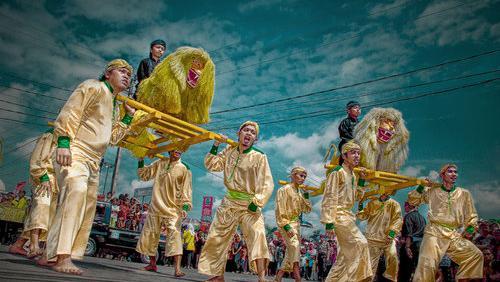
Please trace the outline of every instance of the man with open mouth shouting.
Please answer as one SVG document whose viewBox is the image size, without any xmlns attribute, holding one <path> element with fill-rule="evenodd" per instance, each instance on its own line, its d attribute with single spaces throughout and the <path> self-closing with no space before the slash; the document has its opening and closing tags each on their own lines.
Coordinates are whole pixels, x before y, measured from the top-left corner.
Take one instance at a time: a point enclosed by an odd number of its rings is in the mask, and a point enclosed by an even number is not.
<svg viewBox="0 0 500 282">
<path fill-rule="evenodd" d="M 264 281 L 269 255 L 265 233 L 264 219 L 261 210 L 268 201 L 272 193 L 274 185 L 267 157 L 264 153 L 253 147 L 259 133 L 259 127 L 256 122 L 246 121 L 240 127 L 238 133 L 239 145 L 234 147 L 226 147 L 222 152 L 218 153 L 219 142 L 215 141 L 211 151 L 205 156 L 205 166 L 210 171 L 223 171 L 224 177 L 224 184 L 227 189 L 227 193 L 218 209 L 211 225 L 207 240 L 202 250 L 198 268 L 200 273 L 212 276 L 208 281 L 224 281 L 224 273 L 227 260 L 227 251 L 237 227 L 239 226 L 247 244 L 250 267 L 257 272 L 260 281 Z"/>
</svg>

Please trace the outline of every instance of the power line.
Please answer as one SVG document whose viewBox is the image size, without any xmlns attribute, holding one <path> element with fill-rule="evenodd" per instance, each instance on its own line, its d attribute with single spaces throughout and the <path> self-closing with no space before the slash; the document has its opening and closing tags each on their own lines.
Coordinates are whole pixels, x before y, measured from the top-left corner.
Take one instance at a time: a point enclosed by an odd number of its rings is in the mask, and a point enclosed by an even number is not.
<svg viewBox="0 0 500 282">
<path fill-rule="evenodd" d="M 38 136 L 31 139 L 30 140 L 25 142 L 24 144 L 16 146 L 16 147 L 4 153 L 4 155 L 9 154 L 7 153 L 11 153 L 20 149 L 38 140 Z"/>
<path fill-rule="evenodd" d="M 48 120 L 54 119 L 53 117 L 43 116 L 35 114 L 26 113 L 18 111 L 2 108 L 0 106 L 0 111 L 8 112 L 13 113 L 19 114 L 23 115 L 36 117 L 50 119 Z"/>
<path fill-rule="evenodd" d="M 298 103 L 299 105 L 295 107 L 290 107 L 286 105 L 282 108 L 273 108 L 273 111 L 279 111 L 285 112 L 304 108 L 305 103 L 306 105 L 314 104 L 321 104 L 321 106 L 325 106 L 325 103 L 337 102 L 342 100 L 353 99 L 375 95 L 384 94 L 395 91 L 414 88 L 456 80 L 464 79 L 479 76 L 500 72 L 500 69 L 496 69 L 477 73 L 471 74 L 437 80 L 410 85 L 388 89 L 383 90 L 375 92 L 371 92 L 358 95 L 341 97 L 335 99 L 329 98 L 325 98 L 312 101 L 306 101 Z M 249 119 L 260 116 L 268 112 L 260 112 L 255 114 L 251 115 L 240 116 L 228 119 L 222 119 L 219 121 L 210 123 L 211 125 L 224 122 L 242 119 L 243 117 Z"/>
<path fill-rule="evenodd" d="M 405 1 L 401 3 L 375 12 L 368 13 L 368 17 L 375 15 L 384 13 L 388 11 L 392 10 L 413 2 L 418 2 L 416 1 Z M 240 41 L 225 45 L 220 47 L 213 50 L 207 51 L 210 53 L 216 52 L 221 50 L 241 43 L 241 39 Z M 301 37 L 293 37 L 284 42 L 280 42 L 279 44 L 275 44 L 273 48 L 266 48 L 269 49 L 274 49 L 280 45 L 287 45 L 295 40 Z M 261 38 L 275 33 L 273 32 L 269 32 L 265 35 L 261 35 L 258 37 L 254 37 L 253 39 L 247 41 L 255 41 L 259 38 Z M 319 32 L 320 35 L 324 35 L 332 30 L 332 26 L 321 32 Z M 301 24 L 302 25 L 316 22 L 318 18 L 314 17 L 312 19 L 306 22 Z M 227 58 L 219 60 L 213 62 L 217 64 L 224 61 L 230 60 L 230 58 Z M 251 51 L 253 52 L 260 51 L 264 49 L 264 47 Z M 306 33 L 309 34 L 316 34 L 314 33 Z"/>
<path fill-rule="evenodd" d="M 10 121 L 20 123 L 31 125 L 37 126 L 41 126 L 46 127 L 47 125 L 48 124 L 44 124 L 33 122 L 27 122 L 14 119 L 0 117 L 0 120 Z"/>
<path fill-rule="evenodd" d="M 269 101 L 246 106 L 244 106 L 213 112 L 210 114 L 219 114 L 229 112 L 261 106 L 266 105 L 307 97 L 313 96 L 325 93 L 354 87 L 362 85 L 369 84 L 407 75 L 429 70 L 447 65 L 461 62 L 489 55 L 496 53 L 500 51 L 499 49 L 492 50 L 476 54 L 466 57 L 452 60 L 428 66 L 422 67 L 408 71 L 389 75 L 376 78 L 351 84 L 335 87 L 328 89 L 309 93 L 290 97 L 273 100 Z"/>
<path fill-rule="evenodd" d="M 237 68 L 215 74 L 218 76 L 233 72 L 239 71 L 253 67 L 283 59 L 291 56 L 309 51 L 309 47 L 308 49 L 299 50 L 289 53 L 289 54 L 276 57 L 254 63 Z M 418 17 L 413 21 L 417 21 L 427 17 L 437 15 L 454 9 L 463 6 L 467 4 L 461 3 L 455 6 L 427 14 Z M 356 38 L 361 36 L 365 32 L 358 32 L 352 36 L 339 40 L 331 42 L 324 43 L 319 45 L 314 48 L 319 49 L 324 47 L 338 43 Z"/>
<path fill-rule="evenodd" d="M 65 101 L 68 99 L 64 99 L 49 95 L 47 95 L 37 92 L 20 88 L 15 87 L 2 84 L 0 84 L 1 87 L 9 88 L 20 92 L 23 92 L 31 94 L 40 96 L 57 100 L 61 101 Z"/>
<path fill-rule="evenodd" d="M 32 107 L 17 103 L 8 101 L 6 100 L 0 99 L 0 102 L 2 102 L 18 106 L 23 107 L 37 111 L 45 112 L 48 113 L 57 115 L 58 113 L 53 112 L 45 110 Z"/>
<path fill-rule="evenodd" d="M 68 92 L 73 92 L 71 91 L 73 90 L 62 87 L 46 83 L 28 79 L 26 78 L 11 74 L 11 73 L 3 71 L 0 71 L 0 73 L 1 73 L 7 76 L 20 80 L 26 81 L 40 85 L 57 89 Z"/>
<path fill-rule="evenodd" d="M 366 106 L 363 108 L 369 108 L 398 102 L 410 100 L 417 99 L 429 96 L 444 94 L 458 90 L 464 89 L 477 86 L 486 84 L 491 83 L 500 79 L 499 77 L 490 79 L 483 81 L 447 89 L 420 94 L 409 97 L 398 98 L 396 99 L 373 103 Z M 345 113 L 345 109 L 333 111 L 331 110 L 322 110 L 303 114 L 298 116 L 292 117 L 286 119 L 272 120 L 259 122 L 259 124 L 271 124 L 291 121 L 296 120 L 312 118 L 327 115 L 337 114 L 341 113 Z M 224 129 L 233 129 L 238 127 L 238 125 L 233 126 L 225 127 L 220 128 L 210 129 L 212 131 L 216 131 Z"/>
</svg>

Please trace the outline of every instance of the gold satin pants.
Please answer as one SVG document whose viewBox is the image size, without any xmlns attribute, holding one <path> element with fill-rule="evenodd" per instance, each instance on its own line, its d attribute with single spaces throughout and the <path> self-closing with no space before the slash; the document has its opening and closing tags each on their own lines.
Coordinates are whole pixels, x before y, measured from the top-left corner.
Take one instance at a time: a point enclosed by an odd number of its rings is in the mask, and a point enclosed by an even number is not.
<svg viewBox="0 0 500 282">
<path fill-rule="evenodd" d="M 292 230 L 297 234 L 291 238 L 289 238 L 285 230 L 281 228 L 278 228 L 282 236 L 285 240 L 286 248 L 284 258 L 282 264 L 281 270 L 288 272 L 293 272 L 293 262 L 300 262 L 300 222 L 292 222 L 288 224 L 292 227 Z"/>
<path fill-rule="evenodd" d="M 49 228 L 53 221 L 55 215 L 57 204 L 58 194 L 54 194 L 49 191 L 48 195 L 40 196 L 32 196 L 31 208 L 29 212 L 24 223 L 24 228 L 21 237 L 29 240 L 31 231 L 36 229 L 40 229 L 39 241 L 46 241 Z"/>
<path fill-rule="evenodd" d="M 172 217 L 164 217 L 151 214 L 148 214 L 140 237 L 136 247 L 136 251 L 142 254 L 150 256 L 157 256 L 157 250 L 160 238 L 161 228 L 164 224 L 166 231 L 165 256 L 169 257 L 177 255 L 182 255 L 183 249 L 181 234 L 181 230 L 182 218 L 179 216 L 174 218 Z"/>
<path fill-rule="evenodd" d="M 231 245 L 236 229 L 239 225 L 248 249 L 248 260 L 251 268 L 255 271 L 254 261 L 257 259 L 270 259 L 265 233 L 264 219 L 262 214 L 259 210 L 255 213 L 248 211 L 248 202 L 242 203 L 224 198 L 221 204 L 218 208 L 214 219 L 210 228 L 207 240 L 202 250 L 198 266 L 198 272 L 205 275 L 214 276 L 224 275 L 227 260 L 228 250 Z"/>
<path fill-rule="evenodd" d="M 398 274 L 399 262 L 396 246 L 394 240 L 389 244 L 368 240 L 369 249 L 370 257 L 372 268 L 372 272 L 375 276 L 378 266 L 381 255 L 384 254 L 385 260 L 385 271 L 383 276 L 389 280 L 393 281 L 397 281 Z"/>
<path fill-rule="evenodd" d="M 330 271 L 326 279 L 327 282 L 339 281 L 340 282 L 369 281 L 373 277 L 368 244 L 367 240 L 356 225 L 354 216 L 350 214 L 346 214 L 337 216 L 335 231 L 339 248 L 336 262 Z"/>
<path fill-rule="evenodd" d="M 96 208 L 97 191 L 99 180 L 99 170 L 98 163 L 78 156 L 73 153 L 71 166 L 61 167 L 56 170 L 60 192 L 57 208 L 53 223 L 49 231 L 47 242 L 47 257 L 50 259 L 58 255 L 70 254 L 73 259 L 82 259 L 86 248 L 92 226 Z"/>
<path fill-rule="evenodd" d="M 435 275 L 444 254 L 448 255 L 450 259 L 459 265 L 458 271 L 456 275 L 456 279 L 478 279 L 483 277 L 483 260 L 484 260 L 482 252 L 470 241 L 457 235 L 457 236 L 451 239 L 435 236 L 425 232 L 421 245 L 418 263 L 413 280 L 415 282 L 424 282 L 435 281 Z"/>
</svg>

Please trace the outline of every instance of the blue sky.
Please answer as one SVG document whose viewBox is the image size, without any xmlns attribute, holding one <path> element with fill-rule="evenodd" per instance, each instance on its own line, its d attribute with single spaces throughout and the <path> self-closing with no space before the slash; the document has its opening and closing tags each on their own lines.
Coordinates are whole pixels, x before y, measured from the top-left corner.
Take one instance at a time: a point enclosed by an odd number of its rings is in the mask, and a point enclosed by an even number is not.
<svg viewBox="0 0 500 282">
<path fill-rule="evenodd" d="M 148 54 L 149 42 L 157 38 L 166 39 L 169 53 L 184 45 L 205 48 L 216 64 L 216 88 L 212 112 L 220 111 L 309 94 L 305 97 L 212 115 L 212 122 L 205 126 L 234 138 L 238 125 L 249 118 L 263 122 L 258 146 L 268 155 L 275 180 L 285 179 L 291 167 L 301 164 L 310 170 L 309 184 L 314 185 L 323 178 L 322 157 L 330 142 L 338 143 L 337 125 L 344 115 L 343 108 L 349 99 L 358 99 L 364 106 L 364 114 L 375 104 L 396 108 L 402 112 L 410 133 L 410 155 L 401 173 L 413 176 L 435 176 L 441 165 L 447 162 L 456 162 L 460 168 L 459 184 L 473 193 L 481 217 L 499 218 L 499 163 L 500 150 L 497 108 L 500 101 L 499 96 L 500 30 L 499 1 L 376 1 L 298 1 L 260 0 L 242 2 L 232 1 L 190 1 L 187 7 L 185 1 L 81 1 L 3 1 L 0 5 L 0 135 L 4 141 L 4 157 L 0 172 L 0 178 L 10 191 L 18 181 L 26 179 L 29 155 L 36 137 L 45 130 L 44 122 L 54 118 L 73 88 L 84 79 L 97 77 L 108 60 L 119 57 L 126 58 L 134 67 Z M 225 192 L 221 179 L 203 170 L 203 158 L 212 143 L 204 143 L 192 147 L 182 158 L 191 165 L 194 177 L 194 208 L 190 216 L 200 218 L 202 195 L 213 195 L 219 203 Z M 136 161 L 125 152 L 120 166 L 119 191 L 131 193 L 134 188 L 150 185 L 138 181 L 135 173 Z M 274 195 L 265 210 L 266 223 L 274 225 Z M 320 198 L 315 198 L 315 210 L 305 219 L 318 225 Z M 112 163 L 116 149 L 110 147 L 105 160 Z M 406 190 L 396 195 L 397 200 L 405 199 Z"/>
</svg>

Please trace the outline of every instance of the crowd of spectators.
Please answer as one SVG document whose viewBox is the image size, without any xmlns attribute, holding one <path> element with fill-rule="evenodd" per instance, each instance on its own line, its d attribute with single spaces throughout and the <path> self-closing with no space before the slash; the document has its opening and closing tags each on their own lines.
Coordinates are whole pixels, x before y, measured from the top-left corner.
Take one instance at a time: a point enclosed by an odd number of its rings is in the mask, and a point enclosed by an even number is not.
<svg viewBox="0 0 500 282">
<path fill-rule="evenodd" d="M 27 197 L 26 198 L 26 194 L 24 190 L 22 190 L 17 193 L 12 192 L 0 193 L 0 203 L 1 205 L 13 207 L 22 209 L 26 208 L 30 205 L 31 199 Z"/>
<path fill-rule="evenodd" d="M 146 203 L 140 203 L 135 197 L 131 197 L 127 194 L 121 194 L 117 197 L 113 197 L 113 196 L 109 191 L 105 196 L 102 194 L 98 195 L 98 200 L 112 203 L 111 205 L 110 227 L 115 228 L 128 230 L 133 231 L 141 231 L 146 219 L 149 205 Z"/>
<path fill-rule="evenodd" d="M 324 281 L 336 260 L 337 252 L 336 240 L 328 238 L 324 235 L 320 235 L 313 238 L 301 238 L 301 258 L 299 263 L 302 277 L 306 280 L 313 280 Z M 110 192 L 105 195 L 98 195 L 98 200 L 112 203 L 111 212 L 110 227 L 140 232 L 146 220 L 149 204 L 141 203 L 135 198 L 131 197 L 127 194 L 121 194 L 115 198 Z M 481 220 L 475 238 L 469 238 L 484 254 L 484 281 L 500 281 L 500 222 L 493 220 L 489 221 Z M 416 266 L 418 255 L 418 247 L 408 251 L 408 236 L 417 241 L 419 236 L 423 236 L 423 226 L 418 226 L 426 223 L 422 216 L 420 220 L 418 213 L 410 207 L 406 212 L 402 235 L 396 238 L 400 256 L 400 273 L 414 272 L 414 267 L 407 267 L 414 262 Z M 195 230 L 194 226 L 190 224 L 183 226 L 183 242 L 184 252 L 182 262 L 184 268 L 197 268 L 201 250 L 207 238 L 207 230 Z M 226 267 L 227 272 L 249 273 L 248 248 L 240 233 L 236 233 L 228 251 L 228 259 Z M 268 276 L 274 276 L 282 265 L 286 249 L 285 243 L 278 231 L 268 233 L 268 245 L 271 258 L 268 271 Z M 0 205 L 21 208 L 29 207 L 30 200 L 22 190 L 17 193 L 12 192 L 0 193 Z M 441 262 L 435 281 L 454 281 L 458 267 L 449 257 L 445 256 Z M 377 274 L 377 281 L 386 281 L 382 276 L 384 265 L 382 256 L 379 270 Z M 407 262 L 408 254 L 417 256 L 413 261 Z M 125 260 L 130 260 L 125 254 L 114 258 Z M 172 263 L 168 258 L 166 264 Z M 415 223 L 421 221 L 420 225 Z M 108 257 L 104 253 L 103 257 Z"/>
</svg>

